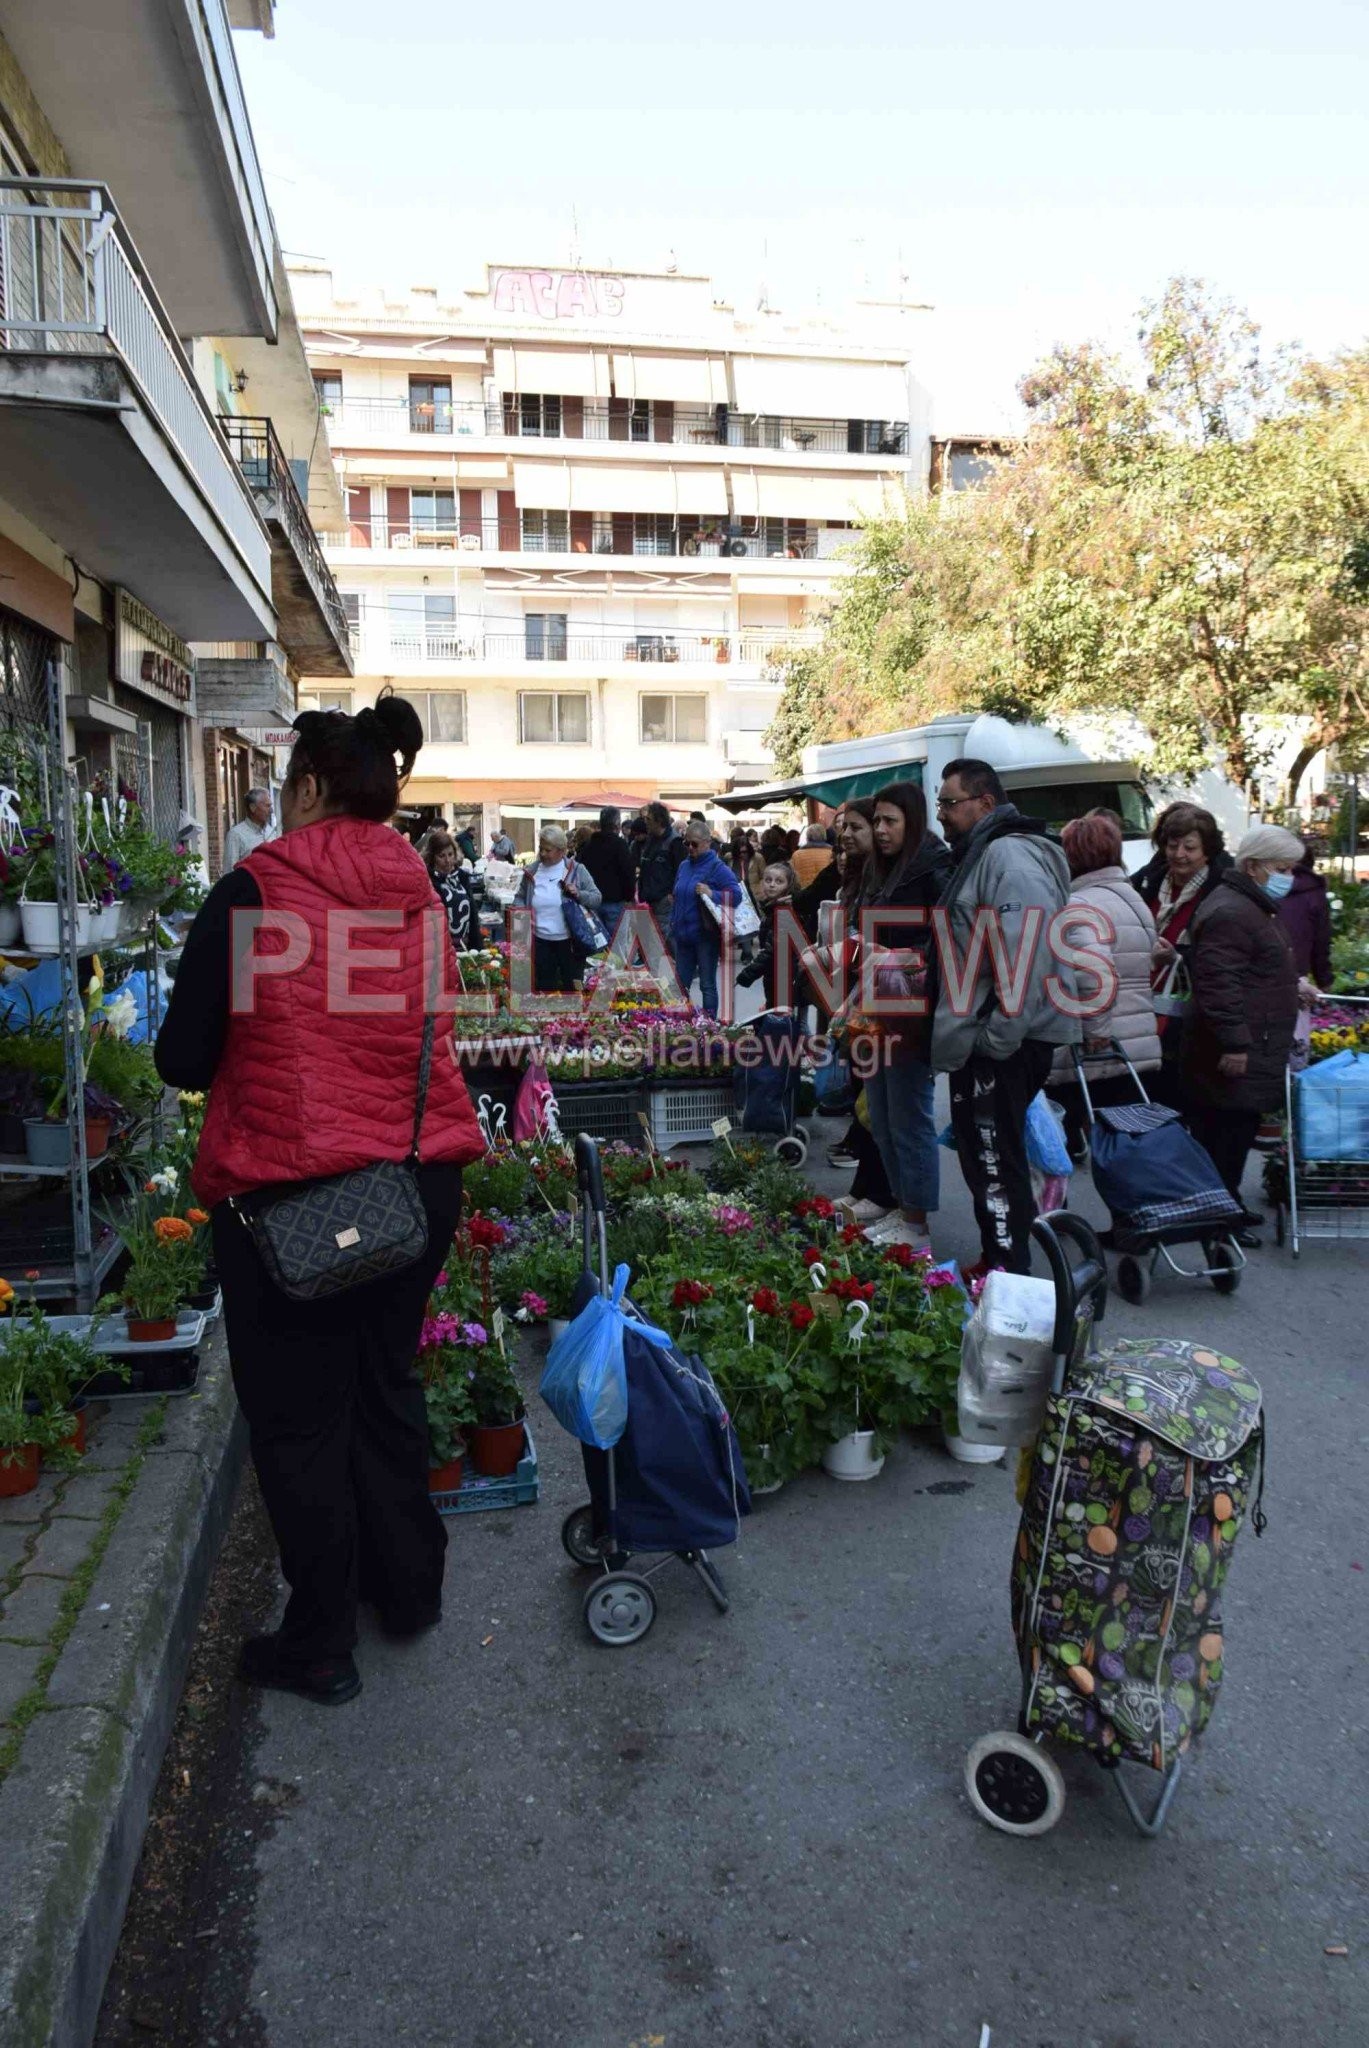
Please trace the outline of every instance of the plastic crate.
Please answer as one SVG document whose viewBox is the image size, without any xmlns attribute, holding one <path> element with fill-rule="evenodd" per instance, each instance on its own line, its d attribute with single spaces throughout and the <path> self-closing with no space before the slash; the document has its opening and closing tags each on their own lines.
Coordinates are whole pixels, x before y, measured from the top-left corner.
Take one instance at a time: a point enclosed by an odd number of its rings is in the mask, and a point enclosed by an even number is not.
<svg viewBox="0 0 1369 2048">
<path fill-rule="evenodd" d="M 617 1081 L 559 1082 L 553 1077 L 552 1084 L 560 1127 L 567 1142 L 572 1143 L 577 1135 L 584 1133 L 605 1142 L 619 1141 L 639 1146 L 644 1142 L 639 1113 L 645 1106 L 644 1092 L 640 1084 L 627 1080 Z"/>
<path fill-rule="evenodd" d="M 538 1460 L 531 1428 L 524 1422 L 524 1454 L 512 1476 L 501 1478 L 463 1475 L 462 1486 L 456 1491 L 436 1493 L 430 1497 L 440 1514 L 448 1515 L 506 1508 L 535 1503 L 539 1497 L 540 1485 Z"/>
<path fill-rule="evenodd" d="M 652 1139 L 657 1150 L 663 1152 L 678 1144 L 714 1141 L 713 1123 L 720 1118 L 734 1119 L 733 1090 L 729 1082 L 703 1082 L 690 1085 L 656 1084 L 648 1100 Z"/>
</svg>

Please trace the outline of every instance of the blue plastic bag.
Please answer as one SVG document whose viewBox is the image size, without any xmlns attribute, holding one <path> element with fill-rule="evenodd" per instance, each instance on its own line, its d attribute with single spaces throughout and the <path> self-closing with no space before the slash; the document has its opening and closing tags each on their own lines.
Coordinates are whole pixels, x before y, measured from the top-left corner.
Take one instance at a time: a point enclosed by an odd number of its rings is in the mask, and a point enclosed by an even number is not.
<svg viewBox="0 0 1369 2048">
<path fill-rule="evenodd" d="M 540 1395 L 561 1425 L 581 1442 L 602 1450 L 618 1444 L 627 1421 L 627 1384 L 622 1333 L 627 1318 L 621 1306 L 630 1268 L 620 1264 L 615 1271 L 612 1295 L 607 1299 L 596 1293 L 552 1346 L 539 1388 Z M 666 1333 L 649 1330 L 649 1335 L 668 1345 Z"/>
<path fill-rule="evenodd" d="M 1072 1171 L 1072 1163 L 1065 1144 L 1061 1126 L 1045 1093 L 1039 1091 L 1028 1105 L 1026 1120 L 1026 1149 L 1030 1165 L 1046 1176 L 1068 1178 Z"/>
<path fill-rule="evenodd" d="M 1308 1068 L 1297 1080 L 1295 1102 L 1297 1149 L 1303 1159 L 1335 1162 L 1369 1160 L 1369 1057 L 1347 1049 Z"/>
</svg>

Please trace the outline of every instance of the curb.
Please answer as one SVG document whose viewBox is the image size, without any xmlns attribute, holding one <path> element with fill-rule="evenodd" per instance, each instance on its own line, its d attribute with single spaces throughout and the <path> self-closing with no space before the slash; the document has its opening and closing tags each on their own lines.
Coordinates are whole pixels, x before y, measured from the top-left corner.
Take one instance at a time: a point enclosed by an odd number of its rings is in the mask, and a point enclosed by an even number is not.
<svg viewBox="0 0 1369 2048">
<path fill-rule="evenodd" d="M 18 1759 L 0 1792 L 0 2048 L 87 2048 L 94 2031 L 204 1595 L 233 1503 L 246 1445 L 220 1327 L 203 1349 L 197 1394 L 167 1403 L 163 1430 L 148 1450 L 77 1619 L 50 1676 L 45 1705 L 26 1731 Z"/>
</svg>

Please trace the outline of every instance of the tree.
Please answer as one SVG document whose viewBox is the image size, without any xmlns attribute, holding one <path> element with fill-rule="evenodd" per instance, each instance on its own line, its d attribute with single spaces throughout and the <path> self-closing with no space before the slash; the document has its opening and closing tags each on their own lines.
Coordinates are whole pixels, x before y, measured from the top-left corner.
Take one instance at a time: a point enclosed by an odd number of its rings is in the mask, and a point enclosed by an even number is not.
<svg viewBox="0 0 1369 2048">
<path fill-rule="evenodd" d="M 1048 720 L 1129 711 L 1148 731 L 1160 772 L 1194 772 L 1216 753 L 1242 789 L 1265 769 L 1273 715 L 1303 722 L 1302 763 L 1324 746 L 1363 738 L 1369 618 L 1369 353 L 1315 365 L 1262 354 L 1258 330 L 1241 311 L 1180 278 L 1143 314 L 1134 371 L 1090 345 L 1057 349 L 1022 381 L 1028 431 L 977 491 L 911 508 L 906 519 L 871 528 L 822 646 L 791 668 L 774 731 L 792 759 L 798 741 L 842 736 L 958 710 L 1003 709 Z"/>
</svg>

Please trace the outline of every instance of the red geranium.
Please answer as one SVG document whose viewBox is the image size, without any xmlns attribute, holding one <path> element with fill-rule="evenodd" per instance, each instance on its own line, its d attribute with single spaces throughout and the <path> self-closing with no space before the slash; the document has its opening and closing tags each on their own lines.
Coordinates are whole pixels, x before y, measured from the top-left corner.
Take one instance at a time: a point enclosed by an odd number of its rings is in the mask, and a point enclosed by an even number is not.
<svg viewBox="0 0 1369 2048">
<path fill-rule="evenodd" d="M 790 1303 L 787 1312 L 790 1323 L 797 1330 L 801 1331 L 809 1327 L 815 1320 L 815 1311 L 808 1303 L 796 1300 Z"/>
<path fill-rule="evenodd" d="M 800 1218 L 814 1217 L 824 1220 L 830 1219 L 835 1213 L 834 1204 L 826 1197 L 819 1196 L 804 1199 L 795 1205 L 794 1214 Z"/>
<path fill-rule="evenodd" d="M 752 1307 L 760 1314 L 767 1316 L 778 1316 L 781 1312 L 782 1306 L 777 1292 L 773 1288 L 761 1287 L 754 1292 L 751 1301 Z"/>
<path fill-rule="evenodd" d="M 847 1246 L 863 1241 L 865 1234 L 863 1227 L 858 1224 L 849 1224 L 841 1231 L 841 1242 Z"/>
<path fill-rule="evenodd" d="M 822 1250 L 815 1246 L 808 1246 L 802 1253 L 803 1262 L 806 1266 L 811 1267 L 821 1262 L 824 1256 Z"/>
<path fill-rule="evenodd" d="M 477 1214 L 469 1219 L 466 1225 L 466 1233 L 473 1246 L 494 1249 L 504 1244 L 508 1235 L 504 1227 L 493 1219 Z"/>
<path fill-rule="evenodd" d="M 673 1306 L 678 1309 L 696 1306 L 712 1298 L 713 1291 L 712 1287 L 697 1280 L 683 1280 L 676 1283 L 672 1295 Z"/>
<path fill-rule="evenodd" d="M 885 1261 L 906 1268 L 913 1264 L 914 1260 L 920 1260 L 924 1256 L 907 1243 L 899 1243 L 886 1248 L 884 1254 Z"/>
<path fill-rule="evenodd" d="M 844 1302 L 873 1299 L 876 1290 L 874 1281 L 862 1283 L 853 1277 L 842 1277 L 828 1282 L 824 1291 Z"/>
</svg>

